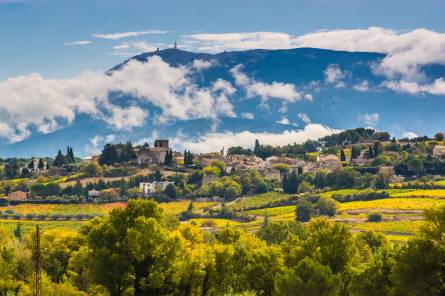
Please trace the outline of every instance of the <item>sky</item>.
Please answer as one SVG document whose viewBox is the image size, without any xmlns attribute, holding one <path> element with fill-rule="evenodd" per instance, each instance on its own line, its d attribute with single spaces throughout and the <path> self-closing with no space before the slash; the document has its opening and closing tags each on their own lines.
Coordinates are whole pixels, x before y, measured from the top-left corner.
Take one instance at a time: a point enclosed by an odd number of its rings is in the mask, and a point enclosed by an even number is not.
<svg viewBox="0 0 445 296">
<path fill-rule="evenodd" d="M 215 122 L 224 117 L 235 117 L 253 120 L 252 114 L 238 112 L 231 100 L 236 92 L 245 94 L 247 99 L 257 97 L 261 99 L 260 110 L 269 99 L 283 101 L 283 113 L 287 104 L 296 104 L 300 101 L 321 101 L 316 95 L 320 84 L 340 90 L 346 88 L 360 95 L 384 90 L 403 95 L 421 104 L 430 102 L 422 99 L 426 97 L 440 98 L 445 96 L 445 78 L 442 70 L 433 75 L 424 69 L 426 65 L 436 64 L 445 65 L 445 0 L 415 0 L 227 0 L 223 1 L 193 0 L 152 1 L 148 0 L 0 0 L 0 143 L 15 143 L 39 134 L 48 134 L 75 123 L 80 115 L 87 115 L 122 133 L 128 132 L 149 122 L 168 123 L 175 120 L 210 119 Z M 324 81 L 313 81 L 307 85 L 297 85 L 280 81 L 265 82 L 243 72 L 242 66 L 231 69 L 232 83 L 219 78 L 207 86 L 196 85 L 192 75 L 214 66 L 211 61 L 197 60 L 186 67 L 173 67 L 156 57 L 145 63 L 129 62 L 123 70 L 105 76 L 107 70 L 138 54 L 172 47 L 176 41 L 181 50 L 212 53 L 252 49 L 283 49 L 309 47 L 344 51 L 377 52 L 386 54 L 384 58 L 372 66 L 372 74 L 383 82 L 376 85 L 366 80 L 351 84 L 351 74 L 335 65 L 329 65 L 323 73 Z M 326 124 L 322 122 L 312 122 L 309 115 L 302 113 L 297 115 L 306 126 L 302 133 L 281 135 L 286 141 L 294 136 L 303 137 L 333 133 L 339 126 L 330 126 L 305 128 L 311 124 Z M 358 111 L 359 122 L 376 128 L 387 119 L 375 111 L 366 110 L 363 114 Z M 121 106 L 109 96 L 113 93 L 129 94 L 136 99 Z M 237 142 L 240 135 L 213 135 L 208 136 L 213 141 L 231 139 Z M 401 128 L 399 134 L 425 132 L 410 126 Z M 292 123 L 283 115 L 279 124 Z M 277 140 L 275 136 L 265 135 L 269 139 Z M 256 137 L 242 134 L 243 138 Z M 146 108 L 149 103 L 155 108 Z M 96 135 L 105 139 L 105 135 Z"/>
<path fill-rule="evenodd" d="M 322 30 L 351 29 L 364 29 L 375 26 L 400 32 L 424 28 L 437 32 L 445 32 L 445 19 L 442 14 L 445 9 L 445 0 L 416 1 L 408 0 L 377 1 L 351 0 L 314 0 L 310 1 L 290 0 L 231 0 L 219 1 L 197 0 L 150 1 L 128 0 L 123 1 L 109 0 L 0 0 L 0 80 L 20 75 L 37 72 L 47 78 L 67 78 L 87 70 L 106 70 L 137 53 L 153 50 L 157 47 L 164 48 L 172 46 L 173 42 L 177 41 L 180 47 L 190 50 L 214 51 L 219 49 L 205 47 L 190 42 L 190 36 L 198 34 L 209 34 L 246 32 L 280 32 L 293 36 L 297 36 Z"/>
</svg>

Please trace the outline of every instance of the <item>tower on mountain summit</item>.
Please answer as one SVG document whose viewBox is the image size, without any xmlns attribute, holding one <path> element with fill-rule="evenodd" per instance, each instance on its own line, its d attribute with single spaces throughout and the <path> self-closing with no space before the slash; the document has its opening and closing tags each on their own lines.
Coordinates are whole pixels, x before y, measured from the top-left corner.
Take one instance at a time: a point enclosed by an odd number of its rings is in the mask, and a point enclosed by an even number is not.
<svg viewBox="0 0 445 296">
<path fill-rule="evenodd" d="M 177 42 L 175 40 L 174 45 L 174 49 L 177 49 Z"/>
</svg>

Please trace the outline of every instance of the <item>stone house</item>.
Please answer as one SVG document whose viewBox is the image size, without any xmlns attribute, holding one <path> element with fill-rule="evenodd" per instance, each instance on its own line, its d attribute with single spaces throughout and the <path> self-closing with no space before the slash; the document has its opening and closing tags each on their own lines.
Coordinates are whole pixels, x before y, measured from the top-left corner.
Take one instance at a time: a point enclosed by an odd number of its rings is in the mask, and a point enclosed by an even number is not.
<svg viewBox="0 0 445 296">
<path fill-rule="evenodd" d="M 434 155 L 432 156 L 441 157 L 445 157 L 445 145 L 438 145 L 434 146 L 432 154 Z"/>
<path fill-rule="evenodd" d="M 8 200 L 15 201 L 24 201 L 28 199 L 28 193 L 26 192 L 20 191 L 16 191 L 8 194 Z"/>
<path fill-rule="evenodd" d="M 145 147 L 141 148 L 136 151 L 137 161 L 139 165 L 162 164 L 164 164 L 166 155 L 169 150 L 169 140 L 156 140 L 154 146 L 155 147 Z"/>
</svg>

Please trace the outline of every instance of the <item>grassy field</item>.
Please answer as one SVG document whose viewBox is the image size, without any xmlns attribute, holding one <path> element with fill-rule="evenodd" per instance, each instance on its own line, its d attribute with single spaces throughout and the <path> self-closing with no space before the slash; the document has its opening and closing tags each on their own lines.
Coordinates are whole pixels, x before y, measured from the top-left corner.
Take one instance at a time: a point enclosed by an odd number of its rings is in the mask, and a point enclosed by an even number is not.
<svg viewBox="0 0 445 296">
<path fill-rule="evenodd" d="M 240 200 L 229 205 L 229 207 L 237 211 L 247 210 L 247 209 L 267 207 L 270 203 L 282 201 L 289 199 L 293 195 L 277 192 L 269 192 L 267 193 L 261 194 L 254 196 L 247 197 L 240 199 Z"/>
<path fill-rule="evenodd" d="M 367 230 L 371 230 L 385 233 L 386 234 L 398 234 L 413 235 L 419 228 L 424 222 L 422 221 L 399 221 L 395 222 L 375 222 L 353 223 L 349 223 L 347 224 L 351 229 L 364 231 Z"/>
<path fill-rule="evenodd" d="M 267 208 L 263 209 L 259 209 L 246 211 L 246 213 L 247 213 L 251 215 L 266 216 L 274 217 L 272 216 L 278 216 L 286 214 L 294 214 L 296 206 L 280 206 L 282 207 Z"/>
</svg>

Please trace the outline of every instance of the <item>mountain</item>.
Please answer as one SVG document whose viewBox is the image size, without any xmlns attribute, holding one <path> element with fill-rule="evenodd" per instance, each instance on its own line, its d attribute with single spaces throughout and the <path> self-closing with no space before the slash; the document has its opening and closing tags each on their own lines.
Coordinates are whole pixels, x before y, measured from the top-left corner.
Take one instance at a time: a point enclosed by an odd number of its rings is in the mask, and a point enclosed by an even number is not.
<svg viewBox="0 0 445 296">
<path fill-rule="evenodd" d="M 152 56 L 157 56 L 173 67 L 187 66 L 190 70 L 190 78 L 197 87 L 210 88 L 215 81 L 222 79 L 230 83 L 237 90 L 228 97 L 236 117 L 224 116 L 214 119 L 169 120 L 166 124 L 157 120 L 160 113 L 157 107 L 148 102 L 138 102 L 139 106 L 150 111 L 150 116 L 144 125 L 127 130 L 118 130 L 101 120 L 84 115 L 77 116 L 73 123 L 52 133 L 44 134 L 36 132 L 31 137 L 13 144 L 3 143 L 0 147 L 0 157 L 17 156 L 28 157 L 32 156 L 55 155 L 57 150 L 72 146 L 78 155 L 85 156 L 94 152 L 108 140 L 140 142 L 155 137 L 175 138 L 180 134 L 183 138 L 192 139 L 210 132 L 235 133 L 244 131 L 278 133 L 288 130 L 299 130 L 311 122 L 335 129 L 345 129 L 360 126 L 371 126 L 381 130 L 386 130 L 399 137 L 412 132 L 431 135 L 445 126 L 445 119 L 443 112 L 445 105 L 444 96 L 423 94 L 419 95 L 409 94 L 392 90 L 384 86 L 389 79 L 376 71 L 376 67 L 385 58 L 384 54 L 368 52 L 348 52 L 308 48 L 303 48 L 280 50 L 253 50 L 229 52 L 214 54 L 189 52 L 174 48 L 137 55 L 107 71 L 108 76 L 120 70 L 131 61 L 147 62 Z M 445 76 L 445 66 L 434 64 L 420 69 L 429 81 Z M 134 97 L 127 94 L 110 94 L 114 103 L 124 106 L 134 105 Z M 286 84 L 293 85 L 298 94 L 289 101 Z M 235 79 L 234 69 L 248 81 L 246 86 Z M 199 61 L 201 68 L 195 65 Z M 290 137 L 289 142 L 295 141 Z"/>
</svg>

